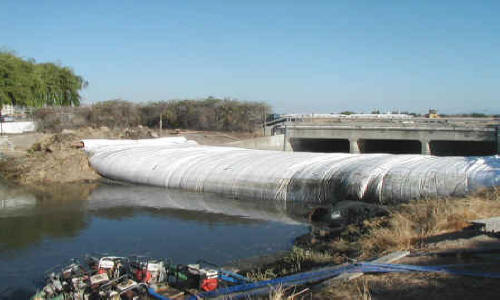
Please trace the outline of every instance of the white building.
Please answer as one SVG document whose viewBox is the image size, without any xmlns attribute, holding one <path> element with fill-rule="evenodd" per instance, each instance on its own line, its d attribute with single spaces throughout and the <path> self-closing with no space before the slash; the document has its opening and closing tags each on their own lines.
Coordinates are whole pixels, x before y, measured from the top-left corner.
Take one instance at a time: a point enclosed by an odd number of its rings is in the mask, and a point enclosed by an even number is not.
<svg viewBox="0 0 500 300">
<path fill-rule="evenodd" d="M 29 108 L 24 106 L 16 106 L 9 104 L 3 104 L 1 111 L 1 115 L 5 117 L 6 116 L 12 117 L 18 119 L 22 119 L 26 118 L 26 113 L 29 112 Z"/>
<path fill-rule="evenodd" d="M 15 114 L 15 107 L 13 105 L 9 104 L 5 104 L 2 106 L 1 113 L 2 116 L 13 115 Z"/>
</svg>

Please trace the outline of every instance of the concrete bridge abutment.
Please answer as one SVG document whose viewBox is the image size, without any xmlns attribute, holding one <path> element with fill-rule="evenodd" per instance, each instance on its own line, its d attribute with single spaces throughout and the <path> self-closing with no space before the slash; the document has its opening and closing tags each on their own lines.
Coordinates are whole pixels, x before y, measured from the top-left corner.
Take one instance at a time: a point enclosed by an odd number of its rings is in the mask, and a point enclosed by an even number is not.
<svg viewBox="0 0 500 300">
<path fill-rule="evenodd" d="M 496 153 L 499 154 L 500 154 L 500 125 L 498 126 L 496 126 L 496 144 L 497 148 Z"/>
<path fill-rule="evenodd" d="M 421 154 L 424 155 L 431 155 L 431 151 L 430 142 L 429 140 L 420 140 L 421 146 Z"/>
<path fill-rule="evenodd" d="M 285 130 L 286 138 L 290 140 L 292 151 L 325 152 L 373 153 L 414 154 L 445 156 L 493 155 L 500 152 L 500 126 L 488 127 L 460 127 L 454 126 L 440 127 L 426 126 L 420 127 L 374 126 L 318 125 L 288 125 Z"/>
<path fill-rule="evenodd" d="M 359 154 L 360 152 L 359 144 L 359 140 L 357 139 L 349 139 L 349 152 L 353 154 Z"/>
</svg>

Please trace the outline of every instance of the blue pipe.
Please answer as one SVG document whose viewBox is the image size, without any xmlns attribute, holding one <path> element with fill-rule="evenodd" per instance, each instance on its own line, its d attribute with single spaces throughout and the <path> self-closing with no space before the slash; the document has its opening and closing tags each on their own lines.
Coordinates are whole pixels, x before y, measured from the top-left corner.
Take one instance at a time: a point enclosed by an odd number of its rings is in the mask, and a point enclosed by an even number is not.
<svg viewBox="0 0 500 300">
<path fill-rule="evenodd" d="M 241 282 L 250 282 L 252 281 L 248 278 L 239 274 L 229 271 L 221 269 L 219 272 L 220 273 L 229 277 L 231 277 L 240 281 Z"/>
<path fill-rule="evenodd" d="M 201 298 L 207 298 L 237 293 L 250 292 L 240 296 L 246 297 L 249 294 L 260 293 L 257 291 L 252 293 L 251 290 L 267 288 L 278 285 L 286 286 L 293 285 L 299 285 L 307 283 L 319 281 L 334 277 L 343 273 L 378 273 L 401 272 L 441 272 L 456 275 L 481 277 L 496 278 L 500 278 L 500 273 L 482 272 L 449 269 L 448 266 L 420 266 L 397 264 L 385 264 L 365 262 L 361 262 L 356 264 L 326 268 L 315 271 L 291 275 L 275 279 L 238 285 L 208 292 L 203 292 L 192 296 L 188 299 L 193 300 Z M 234 298 L 240 298 L 237 294 Z"/>
<path fill-rule="evenodd" d="M 429 272 L 446 273 L 454 275 L 471 276 L 477 277 L 496 278 L 500 278 L 500 273 L 488 272 L 482 272 L 463 270 L 450 269 L 449 267 L 443 266 L 421 266 L 398 264 L 385 264 L 365 262 L 357 263 L 363 273 L 372 273 L 403 272 Z"/>
<path fill-rule="evenodd" d="M 150 288 L 148 288 L 148 294 L 154 298 L 160 300 L 171 300 L 171 299 L 162 295 L 157 293 L 154 289 Z"/>
<path fill-rule="evenodd" d="M 245 283 L 240 280 L 224 274 L 220 274 L 219 276 L 219 280 L 220 279 L 227 282 L 239 284 Z"/>
<path fill-rule="evenodd" d="M 349 265 L 345 266 L 338 266 L 326 268 L 316 271 L 291 275 L 275 279 L 257 282 L 243 284 L 235 286 L 220 289 L 213 291 L 200 293 L 189 298 L 190 300 L 194 300 L 200 298 L 207 298 L 247 291 L 255 289 L 278 285 L 286 286 L 289 285 L 296 285 L 311 282 L 315 282 L 330 278 L 357 267 L 353 265 Z"/>
</svg>

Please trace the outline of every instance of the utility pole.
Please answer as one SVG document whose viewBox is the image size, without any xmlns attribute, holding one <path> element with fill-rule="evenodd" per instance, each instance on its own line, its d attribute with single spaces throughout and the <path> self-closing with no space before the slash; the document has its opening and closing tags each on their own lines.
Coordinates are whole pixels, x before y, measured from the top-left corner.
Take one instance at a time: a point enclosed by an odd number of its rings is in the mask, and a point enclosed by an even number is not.
<svg viewBox="0 0 500 300">
<path fill-rule="evenodd" d="M 159 136 L 162 137 L 162 112 L 160 112 L 159 128 Z"/>
<path fill-rule="evenodd" d="M 284 132 L 284 138 L 283 151 L 286 152 L 287 150 L 287 146 L 286 148 L 287 142 L 287 127 L 285 123 Z"/>
<path fill-rule="evenodd" d="M 262 107 L 262 114 L 263 130 L 263 135 L 266 136 L 266 117 L 264 107 Z"/>
</svg>

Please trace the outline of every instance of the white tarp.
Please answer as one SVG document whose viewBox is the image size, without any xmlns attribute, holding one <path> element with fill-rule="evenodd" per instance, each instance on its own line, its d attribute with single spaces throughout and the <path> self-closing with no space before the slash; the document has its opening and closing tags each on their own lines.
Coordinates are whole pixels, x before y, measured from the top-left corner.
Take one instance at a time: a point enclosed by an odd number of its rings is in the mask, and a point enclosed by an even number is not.
<svg viewBox="0 0 500 300">
<path fill-rule="evenodd" d="M 90 163 L 101 175 L 116 180 L 200 192 L 210 192 L 223 194 L 238 198 L 272 199 L 282 201 L 299 201 L 323 203 L 346 199 L 386 203 L 391 203 L 426 197 L 441 196 L 463 195 L 481 187 L 498 186 L 500 181 L 500 160 L 498 156 L 480 157 L 440 157 L 416 155 L 319 153 L 268 151 L 226 147 L 200 146 L 192 141 L 165 138 L 161 139 L 122 142 L 99 140 L 84 140 L 85 150 L 90 152 Z"/>
<path fill-rule="evenodd" d="M 2 133 L 5 134 L 18 134 L 26 132 L 31 132 L 35 131 L 36 127 L 35 128 L 35 123 L 30 121 L 25 121 L 27 122 L 3 122 L 0 124 Z"/>
<path fill-rule="evenodd" d="M 82 140 L 85 146 L 85 151 L 92 154 L 95 150 L 105 146 L 110 147 L 114 146 L 121 147 L 131 147 L 138 146 L 142 147 L 147 146 L 153 146 L 178 145 L 197 145 L 196 141 L 188 141 L 185 137 L 182 136 L 178 137 L 174 137 L 151 139 L 132 140 L 120 139 L 111 140 L 109 139 L 102 139 Z"/>
</svg>

